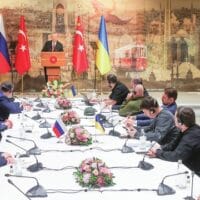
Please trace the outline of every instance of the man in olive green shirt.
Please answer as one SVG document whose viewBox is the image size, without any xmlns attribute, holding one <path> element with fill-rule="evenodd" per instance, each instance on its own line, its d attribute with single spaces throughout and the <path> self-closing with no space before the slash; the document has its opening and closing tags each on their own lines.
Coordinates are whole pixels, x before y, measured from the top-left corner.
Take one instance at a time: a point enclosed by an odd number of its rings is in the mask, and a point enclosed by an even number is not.
<svg viewBox="0 0 200 200">
<path fill-rule="evenodd" d="M 138 83 L 135 87 L 135 89 L 132 95 L 132 97 L 131 99 L 129 94 L 129 100 L 125 100 L 121 106 L 119 111 L 119 115 L 122 116 L 126 117 L 127 116 L 137 114 L 140 112 L 142 112 L 141 108 L 140 110 L 140 105 L 144 97 L 144 89 L 143 85 L 139 84 Z"/>
</svg>

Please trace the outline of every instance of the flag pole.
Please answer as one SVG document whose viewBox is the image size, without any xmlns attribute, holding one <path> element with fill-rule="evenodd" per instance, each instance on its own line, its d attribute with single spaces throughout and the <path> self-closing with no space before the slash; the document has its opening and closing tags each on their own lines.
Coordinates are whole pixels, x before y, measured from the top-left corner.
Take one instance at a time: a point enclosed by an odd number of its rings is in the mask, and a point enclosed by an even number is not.
<svg viewBox="0 0 200 200">
<path fill-rule="evenodd" d="M 94 58 L 94 89 L 96 92 L 96 68 L 97 70 L 96 63 L 96 54 L 98 47 L 96 41 L 91 41 L 90 44 L 93 50 Z"/>
<path fill-rule="evenodd" d="M 23 97 L 23 92 L 24 88 L 23 83 L 24 82 L 23 79 L 24 76 L 22 74 L 22 80 L 21 84 L 22 82 L 21 87 L 22 95 Z"/>
</svg>

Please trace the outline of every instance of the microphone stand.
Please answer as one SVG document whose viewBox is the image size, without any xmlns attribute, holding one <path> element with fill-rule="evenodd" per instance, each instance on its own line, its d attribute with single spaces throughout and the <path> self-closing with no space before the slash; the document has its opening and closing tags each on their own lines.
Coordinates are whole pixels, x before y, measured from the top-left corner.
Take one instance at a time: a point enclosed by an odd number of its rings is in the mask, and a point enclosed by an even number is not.
<svg viewBox="0 0 200 200">
<path fill-rule="evenodd" d="M 186 200 L 195 200 L 193 197 L 193 192 L 194 178 L 194 171 L 192 171 L 191 176 L 191 195 L 184 198 Z"/>
<path fill-rule="evenodd" d="M 8 183 L 15 187 L 16 189 L 28 199 L 31 200 L 31 198 L 26 195 L 18 186 L 13 183 L 13 181 L 12 181 L 9 179 L 8 178 Z"/>
<path fill-rule="evenodd" d="M 42 112 L 46 113 L 50 113 L 51 111 L 48 105 L 47 106 Z"/>
<path fill-rule="evenodd" d="M 130 138 L 131 137 L 127 137 L 127 139 L 126 139 L 124 144 L 121 150 L 122 153 L 130 153 L 134 152 L 134 149 L 131 147 L 127 146 L 127 142 Z"/>
<path fill-rule="evenodd" d="M 154 168 L 154 166 L 153 165 L 149 163 L 144 161 L 147 154 L 147 153 L 145 153 L 142 160 L 139 162 L 138 167 L 139 168 L 143 170 L 150 170 Z M 146 151 L 148 152 L 156 143 L 157 142 L 153 143 L 149 149 Z"/>
<path fill-rule="evenodd" d="M 47 127 L 47 133 L 44 134 L 39 137 L 42 139 L 48 139 L 52 137 L 54 137 L 51 133 Z"/>
<path fill-rule="evenodd" d="M 25 154 L 21 154 L 20 157 L 29 157 L 29 153 L 28 155 L 27 150 L 16 144 L 7 139 L 5 141 L 23 150 L 24 152 L 25 150 Z"/>
<path fill-rule="evenodd" d="M 8 138 L 19 139 L 20 140 L 29 141 L 34 143 L 34 147 L 26 151 L 27 154 L 30 155 L 41 155 L 41 150 L 39 149 L 34 141 L 29 139 L 21 138 L 8 135 L 7 136 Z"/>
<path fill-rule="evenodd" d="M 163 195 L 171 195 L 176 193 L 175 190 L 168 186 L 169 185 L 164 184 L 164 180 L 169 177 L 174 176 L 185 174 L 186 174 L 189 172 L 187 171 L 183 172 L 178 173 L 165 176 L 162 181 L 159 185 L 158 187 L 157 194 L 162 196 Z"/>
<path fill-rule="evenodd" d="M 51 125 L 47 122 L 46 118 L 45 121 L 39 125 L 39 128 L 51 128 Z"/>
<path fill-rule="evenodd" d="M 113 129 L 109 131 L 109 135 L 113 136 L 120 137 L 121 134 L 117 131 L 115 131 L 115 127 L 121 122 L 119 119 L 118 124 L 117 122 L 114 126 L 113 124 Z"/>
<path fill-rule="evenodd" d="M 27 166 L 27 170 L 31 172 L 35 172 L 39 171 L 43 169 L 43 165 L 40 161 L 39 163 L 38 160 L 36 156 L 34 154 L 33 156 L 35 157 L 36 163 L 31 165 L 28 167 Z"/>
<path fill-rule="evenodd" d="M 45 189 L 44 190 L 43 186 L 40 185 L 38 181 L 35 177 L 27 176 L 20 176 L 8 174 L 5 174 L 6 177 L 12 177 L 23 178 L 27 178 L 34 179 L 36 181 L 36 185 L 28 190 L 26 193 L 26 194 L 22 191 L 9 179 L 8 180 L 9 183 L 13 185 L 23 194 L 29 199 L 31 198 L 29 197 L 47 197 L 47 193 Z"/>
<path fill-rule="evenodd" d="M 36 115 L 32 117 L 33 120 L 37 120 L 41 119 L 41 116 L 38 111 Z"/>
</svg>

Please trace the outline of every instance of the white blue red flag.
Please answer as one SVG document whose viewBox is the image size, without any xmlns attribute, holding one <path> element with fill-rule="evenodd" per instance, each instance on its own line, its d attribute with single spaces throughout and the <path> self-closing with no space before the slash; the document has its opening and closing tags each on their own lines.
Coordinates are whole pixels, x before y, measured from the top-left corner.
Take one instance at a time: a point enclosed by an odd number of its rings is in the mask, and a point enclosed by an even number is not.
<svg viewBox="0 0 200 200">
<path fill-rule="evenodd" d="M 10 60 L 8 50 L 6 39 L 3 20 L 2 14 L 0 14 L 0 73 L 5 73 L 9 72 L 11 67 L 10 66 Z"/>
</svg>

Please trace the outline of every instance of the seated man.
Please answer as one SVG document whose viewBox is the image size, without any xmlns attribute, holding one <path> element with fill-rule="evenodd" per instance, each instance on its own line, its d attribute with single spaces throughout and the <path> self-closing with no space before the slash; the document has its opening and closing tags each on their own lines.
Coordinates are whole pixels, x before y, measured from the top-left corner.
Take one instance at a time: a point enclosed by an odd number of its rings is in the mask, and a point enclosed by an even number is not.
<svg viewBox="0 0 200 200">
<path fill-rule="evenodd" d="M 200 126 L 195 123 L 195 114 L 192 108 L 186 107 L 179 107 L 175 115 L 175 120 L 176 126 L 180 129 L 180 133 L 178 139 L 174 140 L 169 144 L 165 146 L 159 145 L 158 146 L 151 149 L 147 154 L 151 157 L 155 157 L 168 161 L 177 162 L 178 160 L 182 160 L 183 164 L 185 164 L 189 169 L 193 171 L 198 175 L 200 176 Z"/>
<path fill-rule="evenodd" d="M 177 97 L 177 90 L 175 88 L 171 87 L 167 88 L 165 88 L 162 97 L 162 106 L 160 106 L 164 109 L 167 109 L 169 111 L 174 115 L 176 111 L 177 107 L 176 101 Z M 142 113 L 135 116 L 135 119 L 133 116 L 133 122 L 135 125 L 136 126 L 141 127 L 150 125 L 151 119 L 146 116 Z"/>
<path fill-rule="evenodd" d="M 147 139 L 147 140 L 154 141 L 158 142 L 161 145 L 165 145 L 169 143 L 175 138 L 177 137 L 178 133 L 178 131 L 175 125 L 174 118 L 174 116 L 168 111 L 160 107 L 156 99 L 152 98 L 154 97 L 146 96 L 143 100 L 140 107 L 143 111 L 145 115 L 152 119 L 150 125 L 144 128 L 145 135 Z M 127 123 L 126 126 L 128 130 L 129 135 L 132 137 L 139 138 L 142 134 L 140 128 L 136 129 L 134 128 L 132 123 Z"/>
<path fill-rule="evenodd" d="M 13 87 L 11 83 L 7 82 L 3 82 L 0 86 L 0 121 L 6 121 L 4 120 L 8 119 L 10 113 L 19 113 L 23 110 L 23 106 L 18 102 L 14 102 L 12 98 Z"/>
<path fill-rule="evenodd" d="M 141 78 L 133 78 L 131 81 L 131 86 L 133 90 L 132 92 L 128 93 L 127 98 L 126 96 L 126 100 L 130 100 L 134 98 L 134 94 L 135 88 L 138 84 L 142 85 L 144 89 L 144 96 L 149 96 L 148 91 L 144 88 L 143 83 Z"/>
<path fill-rule="evenodd" d="M 144 97 L 144 90 L 143 85 L 139 84 L 138 84 L 135 86 L 134 97 L 129 100 L 125 100 L 121 106 L 119 110 L 119 115 L 121 116 L 125 116 L 137 114 L 140 112 L 142 112 L 140 108 L 140 105 Z"/>
<path fill-rule="evenodd" d="M 0 152 L 0 167 L 5 165 L 8 164 L 14 163 L 14 159 L 11 154 L 3 152 Z"/>
<path fill-rule="evenodd" d="M 112 90 L 111 94 L 109 95 L 109 99 L 105 100 L 104 99 L 104 103 L 108 106 L 109 105 L 111 105 L 113 109 L 119 109 L 119 108 L 122 103 L 126 98 L 128 93 L 129 93 L 129 90 L 124 84 L 117 80 L 117 77 L 113 74 L 109 74 L 107 77 L 108 84 L 109 86 Z"/>
</svg>

